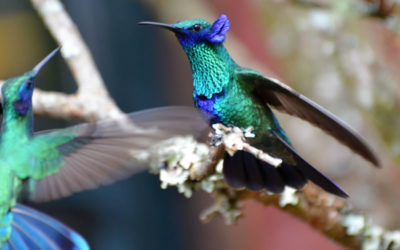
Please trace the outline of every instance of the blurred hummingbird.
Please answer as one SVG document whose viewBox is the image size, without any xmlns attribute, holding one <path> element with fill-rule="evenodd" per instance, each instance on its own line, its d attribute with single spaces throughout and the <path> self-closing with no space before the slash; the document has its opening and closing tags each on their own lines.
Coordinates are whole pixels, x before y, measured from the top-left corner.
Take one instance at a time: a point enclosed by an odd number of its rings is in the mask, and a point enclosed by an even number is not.
<svg viewBox="0 0 400 250">
<path fill-rule="evenodd" d="M 257 191 L 266 190 L 275 193 L 281 193 L 286 185 L 300 190 L 305 184 L 309 180 L 331 193 L 341 197 L 348 197 L 345 191 L 302 158 L 295 150 L 271 109 L 271 107 L 283 112 L 299 117 L 322 129 L 355 152 L 378 167 L 379 165 L 377 157 L 358 134 L 343 122 L 323 108 L 279 81 L 261 74 L 253 70 L 241 67 L 233 60 L 223 45 L 230 27 L 230 22 L 226 15 L 221 15 L 213 24 L 201 19 L 193 19 L 182 21 L 172 25 L 168 24 L 152 22 L 140 22 L 141 25 L 150 25 L 164 28 L 173 32 L 186 53 L 191 65 L 193 81 L 193 95 L 195 106 L 203 112 L 209 119 L 210 124 L 221 123 L 227 126 L 232 125 L 242 128 L 252 127 L 256 137 L 251 139 L 250 143 L 271 155 L 282 160 L 282 164 L 276 168 L 244 151 L 237 151 L 232 157 L 225 153 L 223 171 L 227 184 L 235 188 L 246 188 Z"/>
<path fill-rule="evenodd" d="M 63 197 L 82 190 L 94 188 L 128 176 L 144 168 L 138 163 L 133 161 L 132 152 L 144 150 L 161 141 L 176 135 L 189 135 L 200 136 L 208 131 L 208 126 L 196 109 L 189 107 L 168 107 L 152 109 L 129 114 L 118 119 L 82 124 L 67 128 L 33 133 L 33 123 L 32 96 L 35 84 L 35 79 L 41 68 L 60 50 L 56 49 L 31 70 L 22 75 L 7 80 L 2 87 L 2 97 L 3 119 L 0 136 L 0 249 L 89 249 L 89 245 L 80 235 L 54 219 L 30 208 L 17 203 L 18 196 L 24 191 L 29 193 L 29 198 L 35 201 L 46 201 Z"/>
</svg>

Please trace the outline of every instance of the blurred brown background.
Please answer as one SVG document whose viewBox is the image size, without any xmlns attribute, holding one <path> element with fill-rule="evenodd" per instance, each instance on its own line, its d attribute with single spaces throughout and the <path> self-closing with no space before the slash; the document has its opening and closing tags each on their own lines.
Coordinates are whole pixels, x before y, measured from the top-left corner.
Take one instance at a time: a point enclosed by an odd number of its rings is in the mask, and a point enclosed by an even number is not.
<svg viewBox="0 0 400 250">
<path fill-rule="evenodd" d="M 78 26 L 94 57 L 110 92 L 125 112 L 151 107 L 170 104 L 192 105 L 192 91 L 190 66 L 183 51 L 172 34 L 158 29 L 139 27 L 136 22 L 146 20 L 172 23 L 189 18 L 204 18 L 211 22 L 224 12 L 230 18 L 231 26 L 226 45 L 234 59 L 240 64 L 276 77 L 331 111 L 356 129 L 379 154 L 383 168 L 378 170 L 311 125 L 295 118 L 280 115 L 279 119 L 299 152 L 309 161 L 341 185 L 351 196 L 350 201 L 358 211 L 366 213 L 377 223 L 389 229 L 399 228 L 400 197 L 400 129 L 399 106 L 400 60 L 399 11 L 390 1 L 332 0 L 234 0 L 189 0 L 67 0 L 62 2 Z M 62 200 L 35 206 L 62 220 L 85 236 L 94 249 L 340 249 L 340 247 L 298 220 L 275 209 L 252 202 L 244 202 L 244 217 L 236 226 L 226 226 L 220 218 L 204 225 L 199 222 L 198 215 L 210 202 L 207 194 L 196 194 L 193 199 L 186 200 L 173 189 L 161 190 L 156 176 L 142 174 L 116 184 L 93 191 L 84 192 Z M 4 79 L 24 72 L 56 46 L 28 1 L 0 0 L 0 78 Z M 39 78 L 37 86 L 43 89 L 71 92 L 75 89 L 72 77 L 62 59 L 48 65 Z M 36 129 L 60 127 L 67 124 L 63 121 L 41 118 L 36 121 Z"/>
</svg>

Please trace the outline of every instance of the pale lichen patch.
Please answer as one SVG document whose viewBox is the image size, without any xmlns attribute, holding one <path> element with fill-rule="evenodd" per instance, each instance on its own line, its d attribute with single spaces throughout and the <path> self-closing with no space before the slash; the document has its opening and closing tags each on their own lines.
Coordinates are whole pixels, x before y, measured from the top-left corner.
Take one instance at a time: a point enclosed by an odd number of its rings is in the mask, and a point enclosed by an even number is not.
<svg viewBox="0 0 400 250">
<path fill-rule="evenodd" d="M 343 224 L 347 229 L 347 234 L 350 235 L 357 235 L 361 233 L 365 228 L 366 223 L 365 218 L 364 216 L 355 214 L 349 214 L 344 218 L 343 223 Z"/>
<path fill-rule="evenodd" d="M 388 233 L 384 234 L 383 239 L 384 246 L 387 246 L 387 249 L 400 249 L 400 231 L 394 231 L 390 232 L 386 232 Z"/>
<path fill-rule="evenodd" d="M 384 231 L 383 230 L 381 227 L 377 226 L 367 226 L 365 229 L 364 235 L 364 239 L 362 243 L 362 249 L 365 250 L 388 249 L 386 248 L 380 248 L 382 235 Z"/>
<path fill-rule="evenodd" d="M 202 190 L 208 193 L 215 193 L 215 203 L 202 214 L 202 219 L 210 218 L 218 214 L 222 216 L 228 224 L 232 224 L 240 215 L 240 210 L 235 201 L 232 201 L 225 192 L 226 186 L 223 176 L 223 165 L 221 160 L 217 165 L 214 173 L 206 177 L 200 181 L 195 181 L 190 179 L 190 172 L 192 168 L 196 168 L 206 163 L 209 156 L 209 148 L 205 145 L 197 142 L 191 137 L 176 137 L 162 142 L 145 151 L 132 151 L 131 153 L 134 158 L 140 162 L 145 163 L 150 166 L 150 172 L 158 174 L 161 182 L 161 187 L 164 189 L 170 186 L 176 186 L 178 192 L 183 194 L 185 197 L 190 198 L 195 190 Z"/>
<path fill-rule="evenodd" d="M 284 207 L 288 205 L 297 205 L 299 201 L 299 198 L 296 193 L 297 191 L 296 189 L 286 186 L 283 192 L 280 197 L 279 204 L 282 207 Z"/>
<path fill-rule="evenodd" d="M 236 200 L 231 199 L 223 193 L 216 193 L 215 197 L 214 195 L 215 202 L 214 204 L 205 210 L 204 210 L 200 216 L 200 218 L 203 222 L 207 222 L 214 218 L 214 217 L 218 215 L 222 215 L 225 221 L 225 223 L 229 225 L 234 224 L 241 215 L 240 207 L 239 206 Z"/>
<path fill-rule="evenodd" d="M 379 226 L 375 225 L 370 221 L 363 215 L 349 214 L 344 217 L 343 224 L 347 229 L 346 234 L 364 238 L 363 239 L 361 248 L 364 250 L 389 249 L 400 249 L 400 231 L 387 231 Z"/>
<path fill-rule="evenodd" d="M 216 168 L 216 170 L 214 174 L 209 176 L 201 181 L 200 184 L 200 189 L 208 193 L 211 193 L 217 189 L 225 187 L 223 175 L 222 173 L 223 163 L 221 160 L 217 165 Z"/>
<path fill-rule="evenodd" d="M 193 183 L 190 183 L 190 169 L 201 164 L 207 159 L 208 155 L 209 149 L 206 145 L 199 143 L 191 137 L 176 137 L 164 141 L 153 146 L 148 151 L 139 151 L 131 152 L 132 156 L 137 160 L 141 162 L 146 163 L 150 166 L 150 171 L 155 174 L 159 173 L 159 177 L 161 182 L 161 187 L 164 189 L 170 186 L 176 186 L 179 192 L 183 194 L 188 198 L 192 196 Z"/>
</svg>

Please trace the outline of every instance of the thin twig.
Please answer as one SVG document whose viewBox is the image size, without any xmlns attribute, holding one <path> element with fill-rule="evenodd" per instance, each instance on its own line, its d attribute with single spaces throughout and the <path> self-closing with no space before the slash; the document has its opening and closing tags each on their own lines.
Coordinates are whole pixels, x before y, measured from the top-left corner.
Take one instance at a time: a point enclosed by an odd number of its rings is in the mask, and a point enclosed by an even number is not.
<svg viewBox="0 0 400 250">
<path fill-rule="evenodd" d="M 266 162 L 275 167 L 280 167 L 282 160 L 274 157 L 263 151 L 250 145 L 250 144 L 246 142 L 246 138 L 251 138 L 255 135 L 251 133 L 252 129 L 251 127 L 244 130 L 237 127 L 227 127 L 222 124 L 218 123 L 219 124 L 213 124 L 213 128 L 215 132 L 213 137 L 214 138 L 210 139 L 218 144 L 223 143 L 225 147 L 225 151 L 232 156 L 239 150 L 247 151 L 259 159 Z"/>
</svg>

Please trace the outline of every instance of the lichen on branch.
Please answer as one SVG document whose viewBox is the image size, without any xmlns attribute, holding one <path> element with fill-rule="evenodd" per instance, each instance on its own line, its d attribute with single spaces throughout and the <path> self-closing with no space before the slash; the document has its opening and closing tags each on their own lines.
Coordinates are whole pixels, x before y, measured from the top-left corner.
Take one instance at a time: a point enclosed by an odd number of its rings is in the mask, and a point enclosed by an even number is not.
<svg viewBox="0 0 400 250">
<path fill-rule="evenodd" d="M 353 210 L 349 201 L 332 195 L 312 184 L 307 184 L 303 190 L 299 191 L 287 186 L 281 194 L 274 194 L 266 192 L 255 192 L 244 189 L 238 190 L 229 187 L 224 181 L 222 171 L 222 155 L 219 150 L 221 147 L 227 152 L 233 153 L 237 150 L 245 150 L 252 153 L 260 159 L 266 159 L 269 155 L 253 147 L 246 142 L 246 138 L 251 136 L 249 129 L 242 129 L 235 127 L 226 127 L 219 124 L 213 126 L 215 132 L 210 139 L 211 143 L 210 147 L 196 141 L 191 137 L 173 138 L 153 146 L 149 151 L 132 152 L 133 157 L 145 164 L 149 165 L 152 173 L 158 174 L 161 182 L 161 189 L 170 186 L 175 186 L 185 197 L 190 198 L 195 191 L 204 191 L 211 194 L 215 202 L 200 215 L 200 219 L 205 222 L 209 221 L 216 216 L 222 216 L 227 224 L 233 224 L 242 216 L 240 202 L 245 200 L 252 199 L 266 205 L 272 205 L 302 220 L 328 237 L 352 249 L 400 249 L 400 231 L 394 231 L 386 230 L 373 223 L 368 217 Z M 191 177 L 190 172 L 197 172 L 202 178 L 195 179 Z M 218 154 L 218 164 L 208 159 L 216 159 L 214 153 Z M 271 158 L 278 163 L 280 159 Z"/>
</svg>

